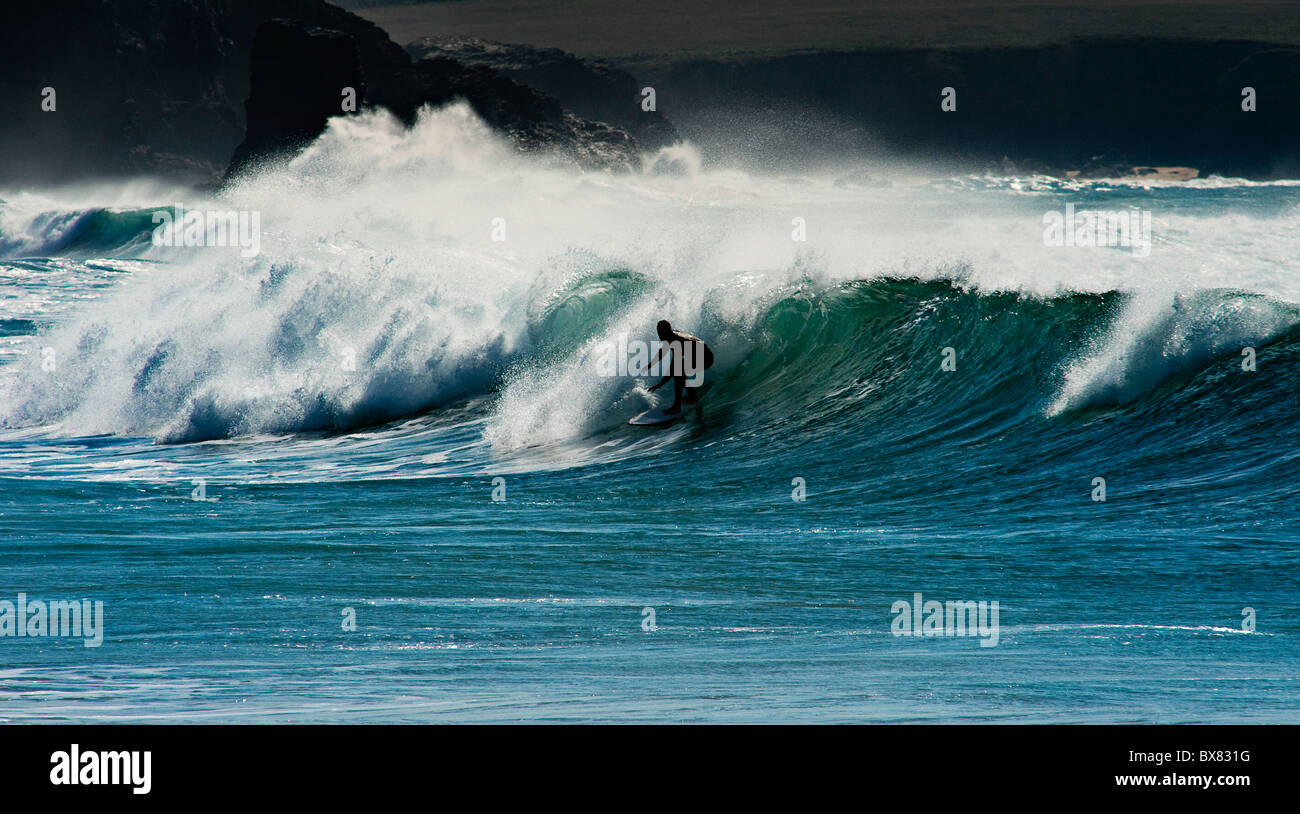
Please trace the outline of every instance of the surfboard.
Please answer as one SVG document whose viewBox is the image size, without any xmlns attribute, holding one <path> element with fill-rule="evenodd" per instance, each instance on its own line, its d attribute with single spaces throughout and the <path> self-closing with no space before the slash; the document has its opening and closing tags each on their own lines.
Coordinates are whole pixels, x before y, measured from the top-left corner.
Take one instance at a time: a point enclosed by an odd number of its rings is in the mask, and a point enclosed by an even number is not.
<svg viewBox="0 0 1300 814">
<path fill-rule="evenodd" d="M 681 412 L 670 414 L 666 414 L 662 408 L 657 407 L 639 414 L 628 420 L 628 424 L 636 426 L 651 426 L 667 424 L 679 419 L 683 416 Z"/>
<path fill-rule="evenodd" d="M 663 407 L 656 407 L 636 415 L 628 421 L 628 425 L 641 426 L 649 426 L 666 425 L 689 415 L 702 416 L 702 410 L 701 403 L 703 395 L 707 392 L 709 385 L 704 385 L 698 390 L 693 401 L 689 403 L 683 403 L 681 412 L 670 414 L 665 413 Z"/>
</svg>

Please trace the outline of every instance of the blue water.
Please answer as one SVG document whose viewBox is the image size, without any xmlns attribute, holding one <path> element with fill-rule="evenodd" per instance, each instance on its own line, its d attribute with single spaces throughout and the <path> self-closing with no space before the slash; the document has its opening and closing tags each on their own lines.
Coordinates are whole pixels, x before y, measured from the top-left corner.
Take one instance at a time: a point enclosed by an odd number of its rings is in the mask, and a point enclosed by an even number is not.
<svg viewBox="0 0 1300 814">
<path fill-rule="evenodd" d="M 1169 186 L 894 175 L 890 184 L 854 189 L 830 177 L 770 178 L 718 170 L 613 178 L 502 155 L 464 111 L 450 111 L 401 138 L 380 121 L 372 134 L 332 133 L 300 161 L 234 188 L 221 202 L 262 212 L 263 253 L 151 247 L 143 211 L 177 199 L 154 191 L 127 202 L 110 189 L 0 195 L 0 266 L 0 599 L 97 599 L 105 605 L 103 645 L 87 649 L 79 638 L 0 638 L 0 720 L 102 722 L 761 721 L 1300 722 L 1300 542 L 1294 496 L 1300 468 L 1300 284 L 1294 281 L 1300 187 L 1216 180 Z M 709 341 L 719 356 L 701 412 L 661 430 L 624 425 L 652 401 L 642 380 L 591 375 L 601 342 L 622 332 L 645 339 L 663 315 Z M 1153 212 L 1153 251 L 1043 246 L 1041 216 L 1066 205 Z M 999 638 L 893 636 L 893 602 L 999 601 Z M 504 247 L 491 244 L 488 225 L 499 214 L 513 232 Z M 809 221 L 807 246 L 790 241 L 793 216 Z M 371 155 L 347 140 L 391 139 Z M 1242 370 L 1243 347 L 1255 348 L 1256 370 Z"/>
</svg>

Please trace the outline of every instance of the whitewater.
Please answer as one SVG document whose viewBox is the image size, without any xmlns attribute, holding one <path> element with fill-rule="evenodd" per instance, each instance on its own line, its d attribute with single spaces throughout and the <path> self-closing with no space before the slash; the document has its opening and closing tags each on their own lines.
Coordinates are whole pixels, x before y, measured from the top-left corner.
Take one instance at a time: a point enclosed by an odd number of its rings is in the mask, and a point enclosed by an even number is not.
<svg viewBox="0 0 1300 814">
<path fill-rule="evenodd" d="M 142 181 L 0 194 L 0 573 L 13 589 L 104 599 L 108 616 L 103 648 L 5 642 L 13 666 L 0 673 L 0 718 L 8 720 L 773 720 L 1294 721 L 1300 664 L 1294 486 L 1300 467 L 1296 361 L 1300 358 L 1300 183 L 1217 178 L 1172 182 L 938 174 L 926 167 L 856 157 L 800 175 L 706 161 L 687 143 L 657 152 L 632 172 L 585 171 L 559 155 L 520 152 L 461 105 L 425 110 L 411 129 L 381 111 L 335 120 L 305 152 L 205 194 Z M 659 318 L 707 339 L 718 359 L 701 416 L 656 431 L 625 424 L 655 402 L 644 379 L 598 375 L 601 351 L 621 336 L 648 341 Z M 913 593 L 1003 603 L 999 646 L 891 637 L 889 606 Z M 1151 213 L 1151 250 L 1046 245 L 1043 216 L 1067 207 Z M 175 207 L 260 213 L 260 248 L 155 246 L 153 211 Z M 339 628 L 342 607 L 359 608 L 360 631 Z M 1240 627 L 1246 606 L 1262 619 L 1256 631 Z M 658 628 L 642 628 L 643 608 L 656 608 Z"/>
</svg>

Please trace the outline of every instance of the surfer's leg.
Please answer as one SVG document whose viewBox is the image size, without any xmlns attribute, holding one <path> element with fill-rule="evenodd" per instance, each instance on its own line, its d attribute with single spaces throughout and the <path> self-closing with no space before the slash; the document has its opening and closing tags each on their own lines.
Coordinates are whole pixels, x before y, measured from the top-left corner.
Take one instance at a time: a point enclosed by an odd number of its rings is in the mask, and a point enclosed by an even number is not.
<svg viewBox="0 0 1300 814">
<path fill-rule="evenodd" d="M 688 380 L 702 386 L 703 371 L 711 367 L 714 361 L 713 352 L 701 341 L 694 355 L 697 365 L 702 360 L 702 367 L 692 367 L 689 371 Z M 692 386 L 685 389 L 684 404 L 694 404 L 698 403 L 701 391 L 699 386 Z"/>
<path fill-rule="evenodd" d="M 694 404 L 699 401 L 700 391 L 700 387 L 685 387 L 682 401 L 686 404 Z"/>
<path fill-rule="evenodd" d="M 680 406 L 683 394 L 685 383 L 685 376 L 673 376 L 674 398 L 672 405 L 668 408 L 664 410 L 664 414 L 672 414 L 680 412 L 681 408 Z"/>
</svg>

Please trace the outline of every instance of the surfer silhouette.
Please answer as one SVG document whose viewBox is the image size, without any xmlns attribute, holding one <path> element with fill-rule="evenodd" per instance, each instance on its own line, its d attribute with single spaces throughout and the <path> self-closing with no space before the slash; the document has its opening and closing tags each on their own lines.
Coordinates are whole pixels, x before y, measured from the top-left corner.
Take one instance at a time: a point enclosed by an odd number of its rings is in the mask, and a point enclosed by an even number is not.
<svg viewBox="0 0 1300 814">
<path fill-rule="evenodd" d="M 671 406 L 662 411 L 666 414 L 676 414 L 681 412 L 681 405 L 688 382 L 713 365 L 714 357 L 711 350 L 703 340 L 682 331 L 673 329 L 668 320 L 660 320 L 656 325 L 657 334 L 663 345 L 646 367 L 646 373 L 653 369 L 659 360 L 671 353 L 672 361 L 669 371 L 659 382 L 649 388 L 650 393 L 656 391 L 671 379 L 674 384 L 674 399 Z M 698 393 L 686 395 L 686 403 L 691 404 L 698 401 Z"/>
</svg>

